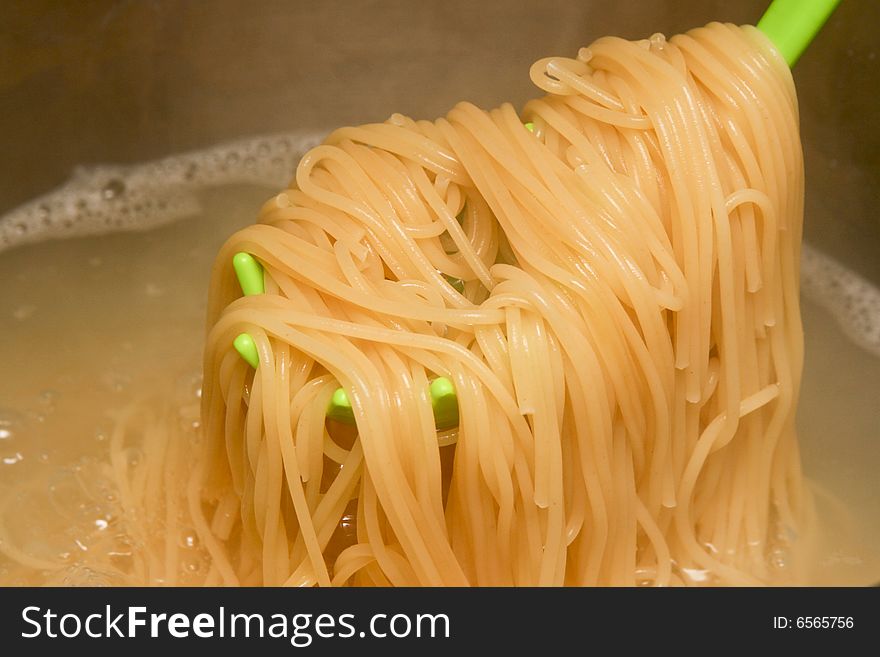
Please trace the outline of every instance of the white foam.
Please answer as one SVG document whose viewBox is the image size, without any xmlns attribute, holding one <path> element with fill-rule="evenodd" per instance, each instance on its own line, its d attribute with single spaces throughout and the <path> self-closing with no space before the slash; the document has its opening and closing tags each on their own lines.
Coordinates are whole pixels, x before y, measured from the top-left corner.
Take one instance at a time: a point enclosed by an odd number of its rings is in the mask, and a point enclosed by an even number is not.
<svg viewBox="0 0 880 657">
<path fill-rule="evenodd" d="M 277 189 L 289 183 L 303 154 L 320 142 L 321 134 L 311 131 L 260 136 L 221 144 L 207 149 L 189 152 L 135 165 L 101 165 L 76 167 L 69 182 L 12 210 L 0 218 L 0 251 L 24 244 L 55 238 L 64 238 L 124 231 L 147 230 L 199 212 L 198 192 L 208 187 L 231 184 L 255 184 Z"/>
<path fill-rule="evenodd" d="M 804 297 L 823 307 L 835 320 L 846 335 L 856 344 L 875 355 L 880 357 L 880 289 L 862 276 L 808 244 L 803 245 L 801 264 L 801 292 Z"/>
</svg>

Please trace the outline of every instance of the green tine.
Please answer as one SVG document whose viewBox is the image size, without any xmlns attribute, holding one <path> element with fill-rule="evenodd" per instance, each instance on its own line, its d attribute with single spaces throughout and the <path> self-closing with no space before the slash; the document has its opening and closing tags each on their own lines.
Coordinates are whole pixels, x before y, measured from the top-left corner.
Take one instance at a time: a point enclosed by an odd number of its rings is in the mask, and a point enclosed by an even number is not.
<svg viewBox="0 0 880 657">
<path fill-rule="evenodd" d="M 534 133 L 535 127 L 533 122 L 526 122 L 525 124 L 524 122 L 524 127 L 529 131 Z"/>
<path fill-rule="evenodd" d="M 233 342 L 233 345 L 243 359 L 256 369 L 259 363 L 259 355 L 253 338 L 248 333 L 240 333 Z"/>
<path fill-rule="evenodd" d="M 448 429 L 458 425 L 458 406 L 453 383 L 445 377 L 438 377 L 431 382 L 430 391 L 436 426 L 440 430 Z M 246 296 L 261 294 L 265 292 L 263 267 L 250 253 L 240 252 L 233 257 L 233 266 L 243 292 Z M 355 420 L 350 401 L 342 387 L 334 391 L 328 406 L 327 417 L 346 424 L 354 424 Z M 255 369 L 259 366 L 259 354 L 253 339 L 248 333 L 241 333 L 233 340 L 233 345 L 242 358 Z M 464 281 L 444 275 L 451 285 L 461 293 L 464 288 Z"/>
<path fill-rule="evenodd" d="M 441 431 L 452 428 L 458 425 L 459 419 L 458 403 L 454 387 L 451 381 L 445 377 L 438 377 L 432 381 L 429 388 L 436 428 Z M 350 402 L 343 388 L 338 388 L 334 393 L 328 406 L 327 417 L 346 424 L 354 424 L 355 421 Z"/>
<path fill-rule="evenodd" d="M 450 276 L 446 274 L 442 274 L 445 280 L 455 289 L 461 294 L 463 294 L 465 285 L 464 280 Z"/>
<path fill-rule="evenodd" d="M 245 252 L 238 252 L 233 258 L 232 263 L 242 290 L 246 296 L 255 295 L 265 293 L 263 269 L 259 262 L 250 254 Z M 248 333 L 242 333 L 235 338 L 233 345 L 243 359 L 256 369 L 259 363 L 259 356 L 253 339 Z"/>
<path fill-rule="evenodd" d="M 430 387 L 430 393 L 435 420 L 436 428 L 441 431 L 452 428 L 458 425 L 459 421 L 459 411 L 456 393 L 453 383 L 447 377 L 438 377 L 431 382 Z"/>
<path fill-rule="evenodd" d="M 355 424 L 355 420 L 350 402 L 344 389 L 340 387 L 336 389 L 331 398 L 326 415 L 331 419 L 340 422 L 348 424 Z"/>
<path fill-rule="evenodd" d="M 263 269 L 259 262 L 250 254 L 245 252 L 239 252 L 234 255 L 233 260 L 233 266 L 239 281 L 243 293 L 247 296 L 262 294 L 265 290 Z"/>
</svg>

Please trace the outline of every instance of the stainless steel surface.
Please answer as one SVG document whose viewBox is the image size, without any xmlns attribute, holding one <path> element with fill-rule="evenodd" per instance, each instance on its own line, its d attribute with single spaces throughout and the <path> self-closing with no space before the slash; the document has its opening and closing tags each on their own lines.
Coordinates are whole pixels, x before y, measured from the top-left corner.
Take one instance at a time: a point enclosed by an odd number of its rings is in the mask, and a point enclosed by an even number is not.
<svg viewBox="0 0 880 657">
<path fill-rule="evenodd" d="M 638 38 L 658 31 L 670 34 L 713 20 L 756 22 L 768 0 L 681 1 L 673 0 L 617 0 L 471 1 L 459 0 L 348 2 L 215 0 L 208 2 L 105 0 L 62 2 L 48 0 L 7 0 L 0 8 L 0 131 L 4 155 L 0 160 L 0 213 L 64 181 L 75 164 L 140 161 L 241 136 L 303 128 L 328 129 L 337 125 L 380 120 L 397 111 L 420 117 L 437 117 L 461 98 L 489 107 L 508 99 L 519 105 L 535 92 L 527 76 L 528 65 L 539 56 L 570 53 L 604 33 Z M 880 280 L 880 225 L 875 212 L 880 197 L 880 113 L 876 32 L 880 3 L 870 0 L 846 0 L 796 67 L 808 171 L 806 237 L 875 281 Z"/>
</svg>

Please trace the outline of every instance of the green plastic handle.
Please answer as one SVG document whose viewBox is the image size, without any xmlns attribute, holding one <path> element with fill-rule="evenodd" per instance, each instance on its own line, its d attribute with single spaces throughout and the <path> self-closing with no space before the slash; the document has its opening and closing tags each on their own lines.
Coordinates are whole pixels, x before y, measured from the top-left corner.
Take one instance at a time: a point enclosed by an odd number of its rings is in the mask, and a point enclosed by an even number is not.
<svg viewBox="0 0 880 657">
<path fill-rule="evenodd" d="M 773 0 L 757 26 L 773 43 L 783 56 L 790 67 L 794 65 L 837 6 L 841 0 Z"/>
</svg>

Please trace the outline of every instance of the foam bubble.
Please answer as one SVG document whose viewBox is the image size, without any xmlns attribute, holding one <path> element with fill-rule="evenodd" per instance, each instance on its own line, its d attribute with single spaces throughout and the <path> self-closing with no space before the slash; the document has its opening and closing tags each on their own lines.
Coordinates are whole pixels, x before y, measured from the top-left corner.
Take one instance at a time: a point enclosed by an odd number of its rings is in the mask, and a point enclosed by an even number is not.
<svg viewBox="0 0 880 657">
<path fill-rule="evenodd" d="M 52 238 L 65 238 L 125 231 L 147 230 L 197 213 L 200 209 L 198 194 L 203 188 L 231 184 L 254 184 L 266 186 L 274 190 L 289 183 L 303 154 L 320 142 L 322 133 L 296 132 L 243 139 L 136 165 L 109 165 L 81 166 L 74 169 L 71 179 L 59 187 L 0 216 L 0 251 L 20 245 Z"/>
<path fill-rule="evenodd" d="M 833 316 L 844 333 L 856 344 L 875 355 L 880 357 L 880 289 L 863 277 L 808 244 L 803 244 L 801 267 L 801 291 L 804 297 L 821 306 Z"/>
</svg>

